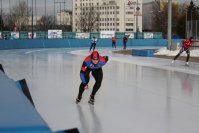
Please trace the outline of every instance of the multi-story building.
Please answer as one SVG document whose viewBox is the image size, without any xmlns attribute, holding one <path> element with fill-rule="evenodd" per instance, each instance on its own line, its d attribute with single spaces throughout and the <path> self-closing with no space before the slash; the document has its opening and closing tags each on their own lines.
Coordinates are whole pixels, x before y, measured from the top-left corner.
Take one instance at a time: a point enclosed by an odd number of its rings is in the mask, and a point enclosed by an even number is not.
<svg viewBox="0 0 199 133">
<path fill-rule="evenodd" d="M 152 28 L 153 20 L 153 10 L 152 5 L 153 7 L 154 2 L 149 2 L 147 3 L 143 3 L 143 10 L 144 8 L 143 12 L 143 16 L 142 14 L 143 19 L 142 23 L 143 29 L 143 31 L 153 31 L 153 26 Z"/>
<path fill-rule="evenodd" d="M 153 21 L 154 16 L 154 12 L 156 12 L 158 11 L 154 11 L 153 7 L 154 5 L 160 8 L 158 12 L 162 12 L 161 11 L 165 8 L 164 6 L 166 5 L 167 1 L 167 0 L 160 0 L 160 2 L 156 2 L 155 1 L 144 3 L 142 5 L 143 9 L 144 9 L 142 13 L 143 13 L 142 16 L 143 19 L 142 24 L 143 28 L 142 26 L 143 31 L 153 31 L 154 19 Z M 171 1 L 175 4 L 177 4 L 177 0 L 173 0 Z M 161 5 L 157 5 L 157 3 L 158 3 Z"/>
<path fill-rule="evenodd" d="M 73 0 L 73 31 L 76 32 L 80 32 L 82 31 L 80 26 L 78 22 L 80 21 L 80 15 L 82 15 L 82 12 L 81 12 L 83 8 L 91 7 L 98 12 L 99 16 L 96 26 L 91 29 L 91 31 L 95 32 L 96 31 L 107 31 L 126 32 L 131 32 L 142 31 L 142 15 L 141 17 L 142 11 L 142 0 Z"/>
<path fill-rule="evenodd" d="M 57 13 L 56 17 L 57 23 L 57 25 L 69 25 L 67 26 L 72 25 L 72 11 L 66 10 L 62 10 L 58 13 Z"/>
</svg>

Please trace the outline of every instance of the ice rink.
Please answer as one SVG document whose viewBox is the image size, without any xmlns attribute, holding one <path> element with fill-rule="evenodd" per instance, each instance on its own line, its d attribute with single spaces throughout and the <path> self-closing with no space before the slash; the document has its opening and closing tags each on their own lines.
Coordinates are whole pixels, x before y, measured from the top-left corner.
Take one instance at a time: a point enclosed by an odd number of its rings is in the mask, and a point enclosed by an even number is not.
<svg viewBox="0 0 199 133">
<path fill-rule="evenodd" d="M 88 104 L 88 100 L 95 80 L 91 77 L 89 85 L 90 89 L 84 92 L 82 101 L 77 105 L 74 103 L 77 96 L 80 82 L 79 72 L 84 58 L 89 54 L 88 49 L 59 48 L 61 49 L 38 49 L 4 50 L 0 50 L 0 62 L 3 66 L 6 74 L 11 78 L 15 80 L 26 79 L 31 94 L 37 110 L 53 131 L 68 129 L 77 127 L 81 133 L 199 133 L 199 63 L 190 62 L 190 67 L 186 67 L 184 61 L 176 61 L 174 65 L 170 66 L 170 60 L 166 59 L 159 59 L 151 57 L 137 57 L 129 55 L 113 54 L 111 48 L 103 48 L 97 49 L 101 55 L 109 55 L 109 62 L 103 68 L 104 77 L 101 87 L 96 96 L 96 101 L 94 106 Z"/>
</svg>

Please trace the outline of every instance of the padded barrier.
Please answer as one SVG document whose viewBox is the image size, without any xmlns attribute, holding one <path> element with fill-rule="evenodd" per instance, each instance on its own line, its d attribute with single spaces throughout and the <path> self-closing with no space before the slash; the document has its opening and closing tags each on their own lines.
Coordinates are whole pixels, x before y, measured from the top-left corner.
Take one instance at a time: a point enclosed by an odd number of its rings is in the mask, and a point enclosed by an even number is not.
<svg viewBox="0 0 199 133">
<path fill-rule="evenodd" d="M 154 56 L 154 54 L 153 50 L 144 50 L 136 49 L 132 49 L 132 55 L 139 56 L 152 57 Z"/>
<path fill-rule="evenodd" d="M 34 107 L 34 104 L 25 79 L 20 80 L 15 82 L 2 72 L 4 71 L 0 71 L 0 99 L 1 97 L 0 104 L 0 133 L 52 133 L 79 133 L 79 130 L 76 128 L 52 132 L 51 130 L 46 123 L 41 117 Z"/>
<path fill-rule="evenodd" d="M 20 39 L 15 40 L 0 40 L 1 45 L 0 46 L 0 50 L 15 49 L 22 49 L 41 48 L 65 48 L 84 47 L 90 47 L 91 41 L 90 39 L 32 39 Z M 129 39 L 127 43 L 127 48 L 130 46 L 167 46 L 167 40 L 165 39 Z M 98 39 L 97 43 L 96 48 L 101 47 L 112 47 L 111 39 L 110 38 L 108 39 Z M 123 48 L 123 40 L 121 39 L 117 39 L 116 42 L 116 46 L 122 46 Z M 173 42 L 181 42 L 182 39 L 174 39 Z"/>
<path fill-rule="evenodd" d="M 0 71 L 0 99 L 1 97 L 0 104 L 0 133 L 52 133 L 51 129 L 50 129 L 46 123 L 32 105 L 31 103 L 22 92 L 22 91 L 18 89 L 15 82 L 11 79 L 7 77 L 4 73 Z"/>
<path fill-rule="evenodd" d="M 30 92 L 25 79 L 21 79 L 23 80 L 16 81 L 16 83 L 18 87 L 24 94 L 29 100 L 31 102 L 34 107 L 35 107 L 34 103 L 31 96 Z"/>
<path fill-rule="evenodd" d="M 0 64 L 0 69 L 4 74 L 5 72 L 3 68 L 2 64 Z"/>
<path fill-rule="evenodd" d="M 79 130 L 76 128 L 71 129 L 62 131 L 57 131 L 53 133 L 79 133 Z"/>
</svg>

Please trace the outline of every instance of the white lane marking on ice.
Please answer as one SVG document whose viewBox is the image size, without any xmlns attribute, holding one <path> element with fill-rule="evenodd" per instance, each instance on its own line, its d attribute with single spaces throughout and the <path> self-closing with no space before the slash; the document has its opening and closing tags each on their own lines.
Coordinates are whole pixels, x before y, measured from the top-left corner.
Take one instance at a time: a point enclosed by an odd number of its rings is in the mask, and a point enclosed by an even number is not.
<svg viewBox="0 0 199 133">
<path fill-rule="evenodd" d="M 24 54 L 29 54 L 34 52 L 43 51 L 45 50 L 43 49 L 39 49 L 41 50 L 33 50 L 25 52 Z"/>
</svg>

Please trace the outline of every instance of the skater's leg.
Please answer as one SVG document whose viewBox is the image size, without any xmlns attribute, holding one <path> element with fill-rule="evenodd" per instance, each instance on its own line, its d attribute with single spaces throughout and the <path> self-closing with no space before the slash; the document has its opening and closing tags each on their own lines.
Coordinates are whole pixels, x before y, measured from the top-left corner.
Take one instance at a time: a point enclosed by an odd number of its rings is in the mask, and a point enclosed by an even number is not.
<svg viewBox="0 0 199 133">
<path fill-rule="evenodd" d="M 103 76 L 103 72 L 101 68 L 100 69 L 93 71 L 92 74 L 96 82 L 95 82 L 92 93 L 90 94 L 93 96 L 95 96 L 96 93 L 99 89 L 101 85 Z"/>
<path fill-rule="evenodd" d="M 186 62 L 188 62 L 190 57 L 190 50 L 188 50 L 190 49 L 186 50 L 187 55 Z"/>
<path fill-rule="evenodd" d="M 81 101 L 82 95 L 85 89 L 84 90 L 85 84 L 81 83 L 79 87 L 79 92 L 77 97 L 76 102 L 77 103 Z M 88 69 L 85 74 L 85 80 L 87 81 L 87 85 L 90 79 L 89 75 L 90 71 Z"/>
<path fill-rule="evenodd" d="M 126 49 L 126 41 L 124 44 L 124 49 Z"/>
<path fill-rule="evenodd" d="M 95 42 L 93 45 L 93 52 L 95 50 L 96 44 Z"/>
<path fill-rule="evenodd" d="M 90 47 L 90 52 L 93 46 L 93 42 Z"/>
<path fill-rule="evenodd" d="M 184 50 L 184 48 L 182 47 L 177 55 L 174 57 L 174 61 L 177 59 Z"/>
<path fill-rule="evenodd" d="M 92 74 L 96 82 L 95 82 L 92 92 L 90 96 L 90 98 L 88 102 L 93 105 L 94 105 L 95 99 L 95 95 L 96 93 L 99 89 L 100 88 L 103 76 L 103 74 L 102 69 L 99 69 L 94 71 L 93 70 Z"/>
</svg>

